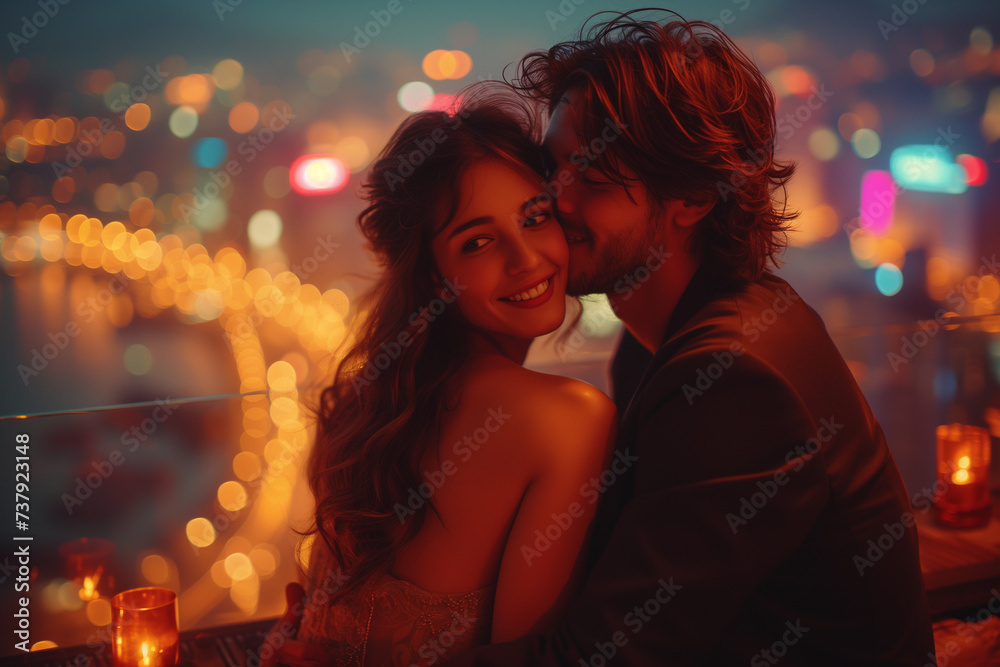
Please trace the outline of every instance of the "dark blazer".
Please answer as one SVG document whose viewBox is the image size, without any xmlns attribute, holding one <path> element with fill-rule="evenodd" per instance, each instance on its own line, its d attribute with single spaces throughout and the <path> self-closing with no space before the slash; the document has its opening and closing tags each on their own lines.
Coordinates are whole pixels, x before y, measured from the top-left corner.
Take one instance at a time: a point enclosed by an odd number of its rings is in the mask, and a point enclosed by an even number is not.
<svg viewBox="0 0 1000 667">
<path fill-rule="evenodd" d="M 696 273 L 672 315 L 660 347 L 647 368 L 621 421 L 616 466 L 604 476 L 607 484 L 595 523 L 586 584 L 560 625 L 546 635 L 478 648 L 449 664 L 459 665 L 775 665 L 934 665 L 931 622 L 919 565 L 913 509 L 880 427 L 818 315 L 783 280 L 769 273 L 755 282 L 733 281 L 704 267 Z"/>
</svg>

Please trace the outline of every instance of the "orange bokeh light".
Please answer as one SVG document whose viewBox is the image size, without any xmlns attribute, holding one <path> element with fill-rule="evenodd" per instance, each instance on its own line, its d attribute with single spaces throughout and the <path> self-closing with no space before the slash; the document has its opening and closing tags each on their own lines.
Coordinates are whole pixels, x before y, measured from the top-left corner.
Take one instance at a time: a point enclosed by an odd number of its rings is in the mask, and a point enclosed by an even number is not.
<svg viewBox="0 0 1000 667">
<path fill-rule="evenodd" d="M 104 136 L 100 144 L 100 149 L 102 156 L 108 159 L 117 159 L 123 153 L 125 146 L 125 138 L 122 132 L 115 130 Z"/>
<path fill-rule="evenodd" d="M 258 108 L 254 103 L 247 101 L 236 104 L 230 111 L 228 120 L 231 128 L 236 132 L 241 133 L 245 133 L 251 130 L 257 125 L 260 115 Z"/>
<path fill-rule="evenodd" d="M 783 68 L 781 72 L 781 81 L 785 88 L 791 93 L 799 97 L 806 98 L 812 94 L 812 89 L 815 84 L 813 78 L 807 71 L 800 67 L 794 65 L 790 65 Z"/>
<path fill-rule="evenodd" d="M 75 193 L 76 187 L 75 181 L 70 176 L 64 176 L 55 180 L 52 187 L 53 198 L 60 203 L 66 203 L 70 201 Z"/>
<path fill-rule="evenodd" d="M 91 72 L 88 81 L 88 87 L 91 94 L 98 95 L 103 94 L 109 86 L 113 84 L 115 80 L 113 73 L 109 70 L 105 69 L 99 69 Z"/>
<path fill-rule="evenodd" d="M 130 106 L 125 113 L 125 122 L 128 127 L 134 131 L 141 131 L 147 127 L 151 117 L 151 112 L 149 106 L 144 103 L 138 103 Z"/>
<path fill-rule="evenodd" d="M 47 118 L 38 120 L 34 128 L 34 141 L 39 144 L 46 145 L 53 143 L 55 123 L 52 119 Z"/>
<path fill-rule="evenodd" d="M 75 118 L 69 117 L 64 117 L 56 121 L 54 129 L 54 138 L 57 142 L 65 144 L 71 142 L 76 134 L 77 122 Z"/>
<path fill-rule="evenodd" d="M 435 80 L 454 79 L 461 79 L 471 71 L 472 63 L 471 57 L 463 51 L 457 50 L 450 51 L 441 49 L 437 49 L 427 54 L 423 59 L 422 68 L 425 74 L 430 78 Z"/>
<path fill-rule="evenodd" d="M 169 103 L 175 105 L 190 105 L 200 112 L 206 107 L 215 91 L 214 79 L 209 75 L 196 73 L 174 78 L 167 83 L 164 94 Z"/>
</svg>

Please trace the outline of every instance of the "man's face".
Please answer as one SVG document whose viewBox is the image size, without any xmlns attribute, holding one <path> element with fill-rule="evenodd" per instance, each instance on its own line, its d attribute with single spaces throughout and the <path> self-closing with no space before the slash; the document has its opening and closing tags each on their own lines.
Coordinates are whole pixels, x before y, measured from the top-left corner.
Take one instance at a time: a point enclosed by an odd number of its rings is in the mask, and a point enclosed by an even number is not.
<svg viewBox="0 0 1000 667">
<path fill-rule="evenodd" d="M 604 124 L 602 134 L 581 145 L 576 135 L 579 90 L 570 89 L 554 109 L 543 144 L 550 155 L 554 169 L 549 176 L 552 190 L 557 194 L 557 216 L 563 228 L 569 247 L 569 270 L 567 293 L 575 296 L 598 293 L 610 293 L 618 282 L 634 273 L 637 268 L 661 251 L 663 230 L 643 184 L 631 181 L 628 193 L 623 187 L 607 180 L 593 165 L 595 154 L 621 137 L 611 119 Z M 625 177 L 634 176 L 625 169 Z"/>
</svg>

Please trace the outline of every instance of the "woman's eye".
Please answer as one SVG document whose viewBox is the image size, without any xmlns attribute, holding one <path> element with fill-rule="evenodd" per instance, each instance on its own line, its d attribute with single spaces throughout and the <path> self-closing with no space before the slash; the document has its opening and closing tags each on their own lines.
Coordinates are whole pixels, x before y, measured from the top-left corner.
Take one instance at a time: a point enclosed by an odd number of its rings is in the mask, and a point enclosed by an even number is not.
<svg viewBox="0 0 1000 667">
<path fill-rule="evenodd" d="M 464 244 L 460 250 L 464 253 L 469 253 L 474 252 L 484 247 L 485 243 L 488 239 L 485 237 L 479 237 L 470 240 Z M 484 244 L 478 244 L 481 240 Z"/>
<path fill-rule="evenodd" d="M 533 221 L 535 224 L 527 226 L 535 226 L 543 224 L 549 220 L 552 216 L 551 211 L 544 210 L 546 211 L 540 211 L 526 216 L 525 220 L 526 224 Z"/>
</svg>

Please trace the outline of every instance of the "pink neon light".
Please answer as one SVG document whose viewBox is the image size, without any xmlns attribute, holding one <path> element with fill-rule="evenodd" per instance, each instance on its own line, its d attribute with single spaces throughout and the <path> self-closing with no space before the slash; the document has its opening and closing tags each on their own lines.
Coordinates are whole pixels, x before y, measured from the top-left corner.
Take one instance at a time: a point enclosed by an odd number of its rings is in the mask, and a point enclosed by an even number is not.
<svg viewBox="0 0 1000 667">
<path fill-rule="evenodd" d="M 290 167 L 290 182 L 294 190 L 299 194 L 310 195 L 328 194 L 336 192 L 344 188 L 349 180 L 349 170 L 340 157 L 330 154 L 313 154 L 302 156 L 295 160 Z"/>
<path fill-rule="evenodd" d="M 876 235 L 882 235 L 886 233 L 891 225 L 893 217 L 896 186 L 889 172 L 881 170 L 871 170 L 864 173 L 862 184 L 860 216 L 861 225 Z"/>
</svg>

